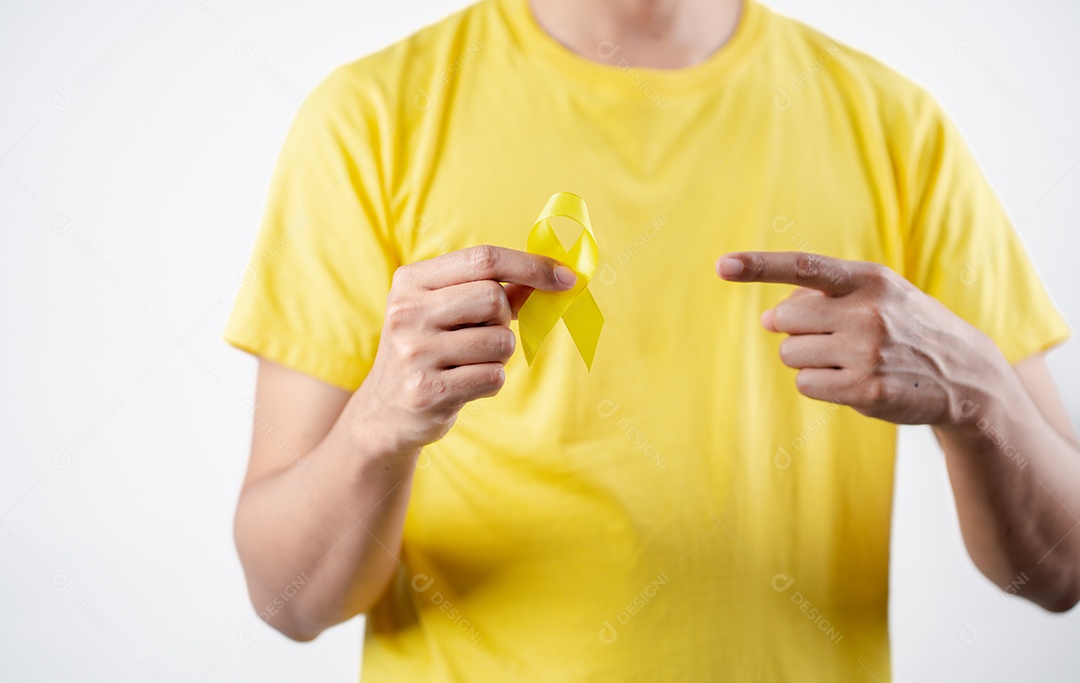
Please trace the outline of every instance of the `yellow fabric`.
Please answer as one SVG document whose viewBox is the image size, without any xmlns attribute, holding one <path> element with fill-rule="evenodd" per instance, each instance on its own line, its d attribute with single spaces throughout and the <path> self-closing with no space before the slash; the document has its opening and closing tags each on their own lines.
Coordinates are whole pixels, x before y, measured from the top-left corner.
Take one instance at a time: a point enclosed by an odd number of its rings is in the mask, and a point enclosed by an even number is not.
<svg viewBox="0 0 1080 683">
<path fill-rule="evenodd" d="M 516 350 L 499 395 L 466 405 L 450 433 L 421 453 L 404 531 L 402 569 L 367 621 L 362 677 L 364 681 L 855 680 L 890 680 L 887 601 L 895 426 L 802 397 L 776 353 L 781 338 L 760 328 L 758 315 L 791 292 L 789 286 L 721 282 L 713 271 L 716 257 L 731 250 L 800 250 L 888 264 L 990 335 L 1012 362 L 1062 341 L 1070 331 L 1044 289 L 1007 215 L 956 129 L 930 95 L 873 59 L 751 1 L 730 43 L 698 65 L 670 72 L 599 64 L 573 54 L 541 30 L 524 0 L 485 0 L 336 71 L 312 92 L 288 135 L 271 190 L 266 217 L 225 333 L 229 343 L 351 391 L 361 383 L 374 358 L 392 272 L 399 265 L 484 242 L 525 250 L 527 229 L 544 199 L 566 189 L 586 199 L 601 247 L 600 264 L 589 288 L 606 320 L 589 373 L 564 325 L 555 326 L 531 368 Z"/>
<path fill-rule="evenodd" d="M 535 291 L 519 310 L 518 325 L 526 362 L 531 365 L 544 340 L 561 318 L 565 324 L 587 367 L 591 368 L 596 346 L 603 324 L 603 317 L 587 287 L 598 266 L 599 251 L 584 201 L 572 192 L 560 192 L 551 196 L 529 233 L 527 242 L 528 252 L 548 256 L 570 266 L 577 275 L 574 286 L 565 292 Z M 569 218 L 582 227 L 582 232 L 569 250 L 564 248 L 555 231 L 551 219 L 558 217 Z"/>
</svg>

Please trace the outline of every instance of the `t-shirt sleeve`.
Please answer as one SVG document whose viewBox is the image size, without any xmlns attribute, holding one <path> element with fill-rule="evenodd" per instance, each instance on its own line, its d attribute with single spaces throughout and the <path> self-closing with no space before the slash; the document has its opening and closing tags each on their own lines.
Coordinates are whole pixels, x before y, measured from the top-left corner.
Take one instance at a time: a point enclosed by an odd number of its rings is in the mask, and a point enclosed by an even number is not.
<svg viewBox="0 0 1080 683">
<path fill-rule="evenodd" d="M 274 173 L 262 223 L 224 332 L 224 339 L 233 346 L 352 392 L 359 386 L 374 361 L 392 275 L 399 262 L 391 239 L 385 178 L 388 172 L 380 156 L 387 145 L 380 140 L 379 105 L 376 90 L 342 67 L 334 71 L 312 91 L 290 127 Z"/>
<path fill-rule="evenodd" d="M 955 124 L 934 99 L 926 94 L 912 121 L 909 135 L 899 135 L 907 147 L 898 160 L 901 188 L 901 206 L 907 228 L 904 259 L 907 279 L 993 339 L 1011 365 L 1062 342 L 1070 336 L 1070 329 L 1036 271 L 1017 228 L 973 156 Z"/>
</svg>

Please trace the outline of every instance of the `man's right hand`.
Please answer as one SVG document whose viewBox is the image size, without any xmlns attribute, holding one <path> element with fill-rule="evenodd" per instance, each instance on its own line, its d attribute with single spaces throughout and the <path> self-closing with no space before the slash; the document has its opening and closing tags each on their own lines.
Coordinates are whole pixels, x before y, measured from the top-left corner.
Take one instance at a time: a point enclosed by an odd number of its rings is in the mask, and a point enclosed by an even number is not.
<svg viewBox="0 0 1080 683">
<path fill-rule="evenodd" d="M 516 338 L 508 325 L 533 290 L 560 291 L 570 290 L 576 278 L 574 271 L 552 258 L 484 244 L 397 268 L 394 274 L 381 337 L 373 367 L 354 398 L 353 432 L 358 439 L 378 443 L 384 454 L 410 453 L 442 437 L 450 428 L 464 403 L 498 393 L 505 380 L 504 366 L 516 347 Z"/>
</svg>

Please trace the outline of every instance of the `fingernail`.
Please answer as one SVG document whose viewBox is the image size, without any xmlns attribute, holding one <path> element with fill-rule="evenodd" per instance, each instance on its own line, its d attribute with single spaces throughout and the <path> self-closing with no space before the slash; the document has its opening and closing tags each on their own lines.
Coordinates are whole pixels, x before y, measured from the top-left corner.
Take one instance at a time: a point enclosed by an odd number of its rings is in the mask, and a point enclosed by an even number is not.
<svg viewBox="0 0 1080 683">
<path fill-rule="evenodd" d="M 725 277 L 733 277 L 738 275 L 743 269 L 743 264 L 740 260 L 732 258 L 722 258 L 719 262 L 719 270 L 721 275 Z"/>
<path fill-rule="evenodd" d="M 573 270 L 565 266 L 560 265 L 555 267 L 555 275 L 557 280 L 568 287 L 573 286 L 576 281 L 576 275 Z"/>
</svg>

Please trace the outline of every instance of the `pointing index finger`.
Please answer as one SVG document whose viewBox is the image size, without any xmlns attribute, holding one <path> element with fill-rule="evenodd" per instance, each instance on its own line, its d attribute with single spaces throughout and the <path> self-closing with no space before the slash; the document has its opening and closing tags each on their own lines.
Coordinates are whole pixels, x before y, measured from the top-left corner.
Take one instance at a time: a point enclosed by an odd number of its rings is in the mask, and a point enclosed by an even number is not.
<svg viewBox="0 0 1080 683">
<path fill-rule="evenodd" d="M 815 289 L 829 294 L 838 295 L 850 293 L 858 287 L 858 274 L 860 263 L 806 252 L 735 252 L 724 255 L 717 263 L 717 272 L 723 279 L 738 282 L 763 282 L 789 284 Z"/>
</svg>

